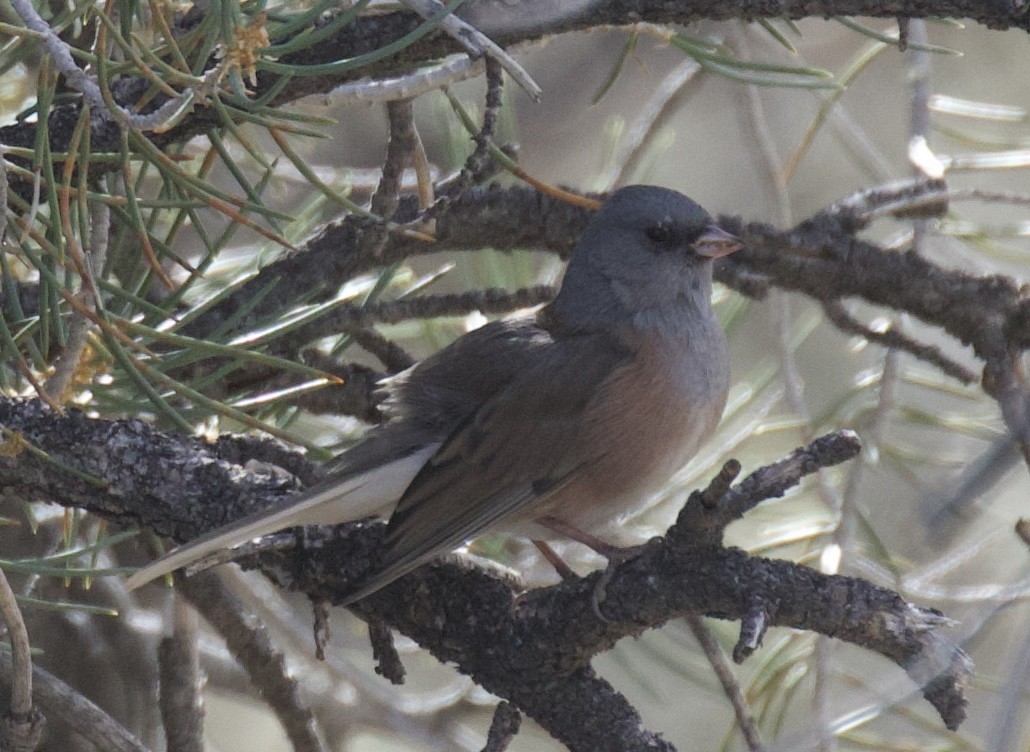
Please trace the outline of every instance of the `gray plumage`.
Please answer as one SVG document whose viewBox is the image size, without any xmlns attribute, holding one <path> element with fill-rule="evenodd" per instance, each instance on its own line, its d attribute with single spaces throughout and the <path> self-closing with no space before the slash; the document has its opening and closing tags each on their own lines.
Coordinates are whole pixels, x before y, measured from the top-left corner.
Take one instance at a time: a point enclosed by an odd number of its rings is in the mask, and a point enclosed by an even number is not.
<svg viewBox="0 0 1030 752">
<path fill-rule="evenodd" d="M 712 258 L 737 249 L 734 239 L 714 226 L 707 212 L 681 194 L 661 188 L 633 186 L 615 192 L 588 225 L 574 251 L 558 296 L 536 316 L 489 323 L 384 383 L 388 421 L 368 433 L 365 440 L 332 463 L 333 477 L 312 489 L 183 546 L 132 576 L 127 583 L 133 588 L 218 550 L 294 525 L 344 522 L 391 510 L 381 567 L 356 588 L 348 600 L 359 600 L 426 561 L 490 530 L 508 530 L 538 538 L 555 538 L 548 521 L 604 537 L 611 521 L 650 498 L 693 454 L 719 421 L 729 383 L 727 345 L 710 307 Z"/>
</svg>

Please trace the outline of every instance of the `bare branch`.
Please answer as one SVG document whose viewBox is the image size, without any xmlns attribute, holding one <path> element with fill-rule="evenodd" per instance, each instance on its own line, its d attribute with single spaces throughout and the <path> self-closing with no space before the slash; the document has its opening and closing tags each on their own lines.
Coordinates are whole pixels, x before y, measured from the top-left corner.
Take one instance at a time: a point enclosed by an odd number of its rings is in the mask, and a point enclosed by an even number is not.
<svg viewBox="0 0 1030 752">
<path fill-rule="evenodd" d="M 33 752 L 39 743 L 46 720 L 39 708 L 34 705 L 32 680 L 33 670 L 28 633 L 13 591 L 4 572 L 0 569 L 0 610 L 11 646 L 10 695 L 10 707 L 0 721 L 0 748 L 14 752 Z"/>
<path fill-rule="evenodd" d="M 758 470 L 708 508 L 692 495 L 679 522 L 636 557 L 613 566 L 606 589 L 605 620 L 593 614 L 593 598 L 599 573 L 526 594 L 517 601 L 510 583 L 483 571 L 443 561 L 428 565 L 355 605 L 355 611 L 377 615 L 495 693 L 507 698 L 575 750 L 672 749 L 657 737 L 641 729 L 640 718 L 626 700 L 590 671 L 588 659 L 622 639 L 691 611 L 751 621 L 757 603 L 765 603 L 769 624 L 817 631 L 874 650 L 903 666 L 929 687 L 925 691 L 950 728 L 961 722 L 969 667 L 965 655 L 946 648 L 936 630 L 945 623 L 939 615 L 907 604 L 897 594 L 854 578 L 824 575 L 794 563 L 756 558 L 718 544 L 725 522 L 822 466 L 854 456 L 858 444 L 846 433 L 825 437 L 771 467 Z M 46 496 L 118 519 L 137 518 L 183 541 L 282 496 L 282 487 L 271 482 L 263 499 L 257 479 L 206 454 L 202 443 L 163 435 L 134 421 L 84 420 L 80 415 L 57 416 L 35 401 L 0 401 L 0 421 L 55 457 L 76 456 L 76 469 L 94 474 L 102 485 L 88 484 L 29 452 L 0 460 L 0 489 L 32 498 Z M 383 523 L 359 523 L 331 528 L 306 528 L 293 552 L 265 552 L 256 559 L 274 580 L 320 601 L 336 601 L 376 561 L 384 529 Z M 148 472 L 141 478 L 120 465 L 115 457 L 129 453 Z M 205 460 L 191 463 L 180 460 L 189 454 Z M 112 453 L 110 446 L 133 448 Z"/>
<path fill-rule="evenodd" d="M 954 0 L 937 0 L 931 3 L 902 2 L 887 4 L 865 0 L 842 0 L 822 4 L 814 11 L 811 4 L 793 0 L 766 7 L 747 2 L 698 2 L 682 0 L 673 3 L 656 0 L 599 0 L 590 4 L 588 13 L 575 14 L 542 28 L 532 24 L 509 32 L 493 32 L 494 41 L 506 47 L 538 38 L 599 27 L 632 25 L 640 22 L 686 24 L 697 21 L 746 18 L 793 19 L 834 16 L 909 17 L 913 18 L 938 17 L 969 18 L 992 29 L 1030 28 L 1030 14 L 1024 13 L 1019 3 L 965 3 Z M 361 78 L 383 79 L 409 74 L 419 67 L 465 49 L 442 30 L 428 34 L 395 55 L 363 67 L 335 75 L 295 77 L 287 87 L 280 87 L 280 75 L 260 71 L 253 96 L 260 98 L 277 86 L 281 89 L 269 104 L 278 105 L 313 94 L 325 94 L 341 84 Z M 324 64 L 358 56 L 390 44 L 414 30 L 423 20 L 409 11 L 362 16 L 317 45 L 279 58 L 281 63 L 300 66 Z M 181 124 L 153 137 L 158 146 L 182 142 L 215 126 L 218 121 L 207 107 L 198 107 Z M 53 151 L 62 151 L 70 140 L 79 105 L 74 103 L 55 108 L 50 124 Z M 0 129 L 0 143 L 31 148 L 35 140 L 35 123 L 22 123 Z M 91 141 L 97 151 L 117 150 L 119 131 L 115 128 L 95 125 Z M 111 87 L 116 100 L 124 106 L 136 98 L 119 87 Z"/>
<path fill-rule="evenodd" d="M 182 582 L 181 589 L 185 595 L 211 625 L 224 637 L 231 652 L 245 669 L 262 697 L 279 719 L 296 752 L 325 752 L 329 748 L 318 723 L 311 710 L 301 696 L 297 680 L 288 673 L 283 653 L 273 644 L 267 628 L 243 606 L 239 599 L 219 581 L 217 574 L 203 573 Z"/>
<path fill-rule="evenodd" d="M 489 732 L 486 746 L 483 748 L 483 752 L 505 752 L 510 742 L 518 732 L 521 724 L 521 713 L 508 702 L 500 702 L 496 708 Z"/>
<path fill-rule="evenodd" d="M 94 703 L 42 668 L 33 667 L 34 701 L 52 724 L 60 723 L 75 730 L 77 734 L 85 738 L 97 748 L 114 752 L 150 752 L 145 746 L 119 723 Z M 0 682 L 7 686 L 13 669 L 11 656 L 5 652 L 0 652 Z"/>
<path fill-rule="evenodd" d="M 168 749 L 178 752 L 203 752 L 203 705 L 201 693 L 203 682 L 200 669 L 197 646 L 198 634 L 196 613 L 180 598 L 174 605 L 174 627 L 172 635 L 163 639 L 158 647 L 158 663 L 160 674 L 160 689 L 159 702 L 164 730 L 168 740 Z"/>
</svg>

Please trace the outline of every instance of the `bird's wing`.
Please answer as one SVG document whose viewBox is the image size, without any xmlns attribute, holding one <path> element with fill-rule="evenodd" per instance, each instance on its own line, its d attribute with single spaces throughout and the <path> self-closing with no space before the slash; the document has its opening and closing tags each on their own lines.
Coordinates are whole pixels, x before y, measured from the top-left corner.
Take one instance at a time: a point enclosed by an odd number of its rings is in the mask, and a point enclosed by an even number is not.
<svg viewBox="0 0 1030 752">
<path fill-rule="evenodd" d="M 453 430 L 487 401 L 510 384 L 552 339 L 531 317 L 490 323 L 460 338 L 452 344 L 408 370 L 383 382 L 387 411 L 394 419 L 368 433 L 362 442 L 327 464 L 331 477 L 319 485 L 184 544 L 127 578 L 126 585 L 131 590 L 174 570 L 193 563 L 216 551 L 232 548 L 254 538 L 292 526 L 310 524 L 338 524 L 380 513 L 388 514 L 426 461 Z"/>
<path fill-rule="evenodd" d="M 434 455 L 429 458 L 403 495 L 389 523 L 382 562 L 384 568 L 368 577 L 346 600 L 350 603 L 380 588 L 437 555 L 453 549 L 528 507 L 560 491 L 584 464 L 599 459 L 589 455 L 584 436 L 591 430 L 589 406 L 629 355 L 605 336 L 581 335 L 559 340 L 538 352 L 537 362 L 455 429 Z"/>
<path fill-rule="evenodd" d="M 216 551 L 232 548 L 252 539 L 294 526 L 313 524 L 336 524 L 361 519 L 388 510 L 401 495 L 425 462 L 439 447 L 439 441 L 432 441 L 405 426 L 385 426 L 346 454 L 347 459 L 332 477 L 301 493 L 284 498 L 281 502 L 212 531 L 175 549 L 134 573 L 125 582 L 126 589 L 132 590 L 175 570 L 193 563 Z"/>
</svg>

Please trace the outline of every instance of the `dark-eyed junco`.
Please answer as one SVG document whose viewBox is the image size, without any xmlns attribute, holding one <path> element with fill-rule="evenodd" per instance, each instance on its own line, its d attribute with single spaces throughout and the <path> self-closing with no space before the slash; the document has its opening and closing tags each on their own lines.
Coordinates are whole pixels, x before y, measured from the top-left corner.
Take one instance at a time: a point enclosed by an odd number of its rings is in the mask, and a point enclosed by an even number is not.
<svg viewBox="0 0 1030 752">
<path fill-rule="evenodd" d="M 331 477 L 315 487 L 182 546 L 128 578 L 130 590 L 218 550 L 294 525 L 341 523 L 391 511 L 380 569 L 357 586 L 348 601 L 362 598 L 427 561 L 487 531 L 512 531 L 539 540 L 577 534 L 606 538 L 608 523 L 643 503 L 689 460 L 720 419 L 730 381 L 726 341 L 711 308 L 712 259 L 735 251 L 740 243 L 717 227 L 702 208 L 678 192 L 657 187 L 631 186 L 614 192 L 589 223 L 575 249 L 556 299 L 534 316 L 490 323 L 465 335 L 431 357 L 383 383 L 389 419 L 334 462 Z"/>
</svg>

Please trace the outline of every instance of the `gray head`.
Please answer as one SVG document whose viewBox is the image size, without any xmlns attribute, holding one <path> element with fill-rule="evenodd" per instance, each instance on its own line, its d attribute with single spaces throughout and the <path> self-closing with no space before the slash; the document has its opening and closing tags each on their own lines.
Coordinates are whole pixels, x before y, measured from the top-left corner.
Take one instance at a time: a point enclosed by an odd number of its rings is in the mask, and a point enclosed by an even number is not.
<svg viewBox="0 0 1030 752">
<path fill-rule="evenodd" d="M 629 186 L 613 193 L 589 223 L 573 252 L 559 295 L 551 306 L 551 314 L 567 325 L 592 328 L 593 323 L 602 326 L 650 311 L 661 314 L 688 313 L 692 310 L 707 312 L 710 305 L 712 260 L 740 248 L 735 238 L 717 227 L 708 213 L 686 196 L 673 190 L 650 186 Z"/>
</svg>

